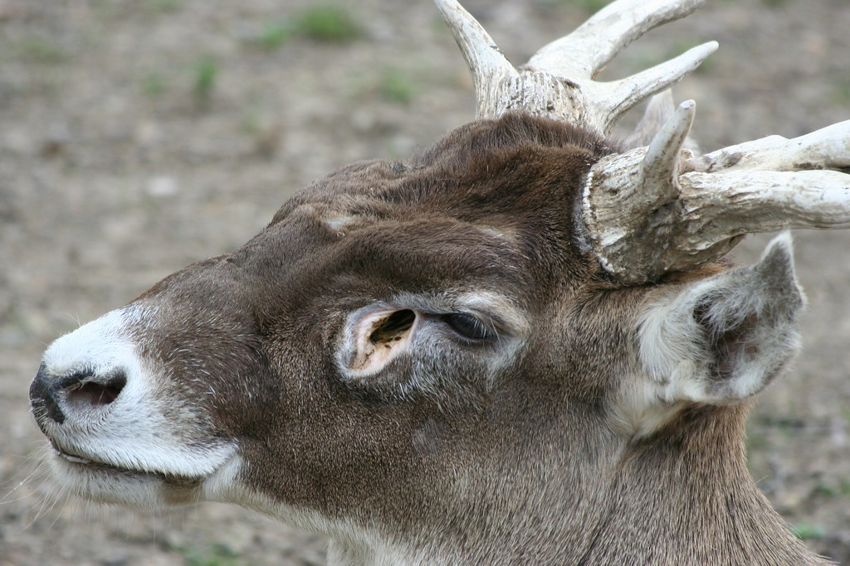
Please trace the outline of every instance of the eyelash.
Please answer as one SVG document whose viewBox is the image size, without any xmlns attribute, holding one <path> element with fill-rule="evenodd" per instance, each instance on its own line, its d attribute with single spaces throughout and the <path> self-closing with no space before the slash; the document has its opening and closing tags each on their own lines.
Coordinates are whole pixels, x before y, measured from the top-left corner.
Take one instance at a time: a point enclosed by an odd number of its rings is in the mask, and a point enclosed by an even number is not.
<svg viewBox="0 0 850 566">
<path fill-rule="evenodd" d="M 490 340 L 496 337 L 494 332 L 473 316 L 462 313 L 450 313 L 441 315 L 441 319 L 459 335 L 463 338 L 470 341 L 478 342 Z"/>
</svg>

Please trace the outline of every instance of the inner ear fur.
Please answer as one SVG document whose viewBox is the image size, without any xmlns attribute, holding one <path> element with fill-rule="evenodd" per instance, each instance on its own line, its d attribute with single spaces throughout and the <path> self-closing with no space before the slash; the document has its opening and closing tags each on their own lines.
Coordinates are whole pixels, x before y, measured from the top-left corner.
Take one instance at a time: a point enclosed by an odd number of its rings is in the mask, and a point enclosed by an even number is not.
<svg viewBox="0 0 850 566">
<path fill-rule="evenodd" d="M 749 267 L 733 269 L 688 286 L 675 295 L 651 306 L 641 321 L 639 335 L 641 359 L 653 382 L 655 395 L 666 402 L 686 401 L 721 405 L 738 402 L 759 392 L 790 362 L 799 350 L 800 341 L 796 321 L 805 301 L 794 272 L 790 236 L 786 233 L 771 241 L 758 264 Z"/>
</svg>

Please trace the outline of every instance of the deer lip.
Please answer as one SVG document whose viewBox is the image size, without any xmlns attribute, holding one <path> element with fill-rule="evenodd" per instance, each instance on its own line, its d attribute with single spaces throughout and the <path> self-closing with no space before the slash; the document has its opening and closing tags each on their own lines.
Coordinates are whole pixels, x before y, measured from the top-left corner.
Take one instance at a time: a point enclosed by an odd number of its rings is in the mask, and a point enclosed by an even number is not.
<svg viewBox="0 0 850 566">
<path fill-rule="evenodd" d="M 71 452 L 60 446 L 52 439 L 50 439 L 51 446 L 57 455 L 65 460 L 75 464 L 86 465 L 107 465 L 100 462 L 98 462 L 88 457 L 85 457 L 75 453 Z"/>
<path fill-rule="evenodd" d="M 108 463 L 70 452 L 51 441 L 53 449 L 57 456 L 68 462 L 77 466 L 84 467 L 94 470 L 105 470 L 129 474 L 152 475 L 159 475 L 159 474 L 126 468 Z"/>
<path fill-rule="evenodd" d="M 65 451 L 54 446 L 55 451 L 59 456 L 68 461 L 76 464 L 89 465 L 95 464 L 95 462 L 91 460 L 69 453 Z"/>
<path fill-rule="evenodd" d="M 139 476 L 147 476 L 152 478 L 156 478 L 173 485 L 191 486 L 202 481 L 204 477 L 199 477 L 181 476 L 159 472 L 127 468 L 96 460 L 69 452 L 52 441 L 51 442 L 52 447 L 57 455 L 64 460 L 74 465 L 95 471 L 100 471 Z"/>
</svg>

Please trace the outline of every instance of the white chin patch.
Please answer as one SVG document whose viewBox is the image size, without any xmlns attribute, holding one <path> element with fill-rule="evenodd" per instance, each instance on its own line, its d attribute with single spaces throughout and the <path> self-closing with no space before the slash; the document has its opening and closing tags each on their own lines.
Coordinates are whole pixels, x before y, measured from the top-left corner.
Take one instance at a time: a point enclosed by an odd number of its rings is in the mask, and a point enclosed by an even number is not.
<svg viewBox="0 0 850 566">
<path fill-rule="evenodd" d="M 165 484 L 163 478 L 152 474 L 133 473 L 91 464 L 75 463 L 66 458 L 54 453 L 47 459 L 53 482 L 52 488 L 59 497 L 72 496 L 107 503 L 119 504 L 142 509 L 157 509 L 178 503 L 166 495 Z"/>
<path fill-rule="evenodd" d="M 200 406 L 185 399 L 185 390 L 175 391 L 175 384 L 163 379 L 156 363 L 139 358 L 130 330 L 155 314 L 136 305 L 113 311 L 56 340 L 45 353 L 43 361 L 45 371 L 56 378 L 86 371 L 89 381 L 96 384 L 99 376 L 121 373 L 125 379 L 114 399 L 102 404 L 69 402 L 67 396 L 62 398 L 61 409 L 64 419 L 40 418 L 40 424 L 56 450 L 50 465 L 62 489 L 87 498 L 147 507 L 162 504 L 162 486 L 187 487 L 192 483 L 198 484 L 218 470 L 237 453 L 235 442 L 215 438 L 210 417 Z"/>
</svg>

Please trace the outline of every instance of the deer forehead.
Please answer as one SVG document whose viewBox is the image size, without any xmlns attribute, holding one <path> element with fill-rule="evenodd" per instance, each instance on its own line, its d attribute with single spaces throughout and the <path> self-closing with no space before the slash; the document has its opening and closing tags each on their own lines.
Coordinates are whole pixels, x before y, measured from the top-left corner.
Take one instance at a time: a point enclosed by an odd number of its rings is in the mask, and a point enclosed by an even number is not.
<svg viewBox="0 0 850 566">
<path fill-rule="evenodd" d="M 321 289 L 324 297 L 337 295 L 340 279 L 348 285 L 358 279 L 378 291 L 383 285 L 397 290 L 426 289 L 433 291 L 482 289 L 524 291 L 549 284 L 565 265 L 570 273 L 592 273 L 596 265 L 574 250 L 575 233 L 573 209 L 583 182 L 581 167 L 561 177 L 537 163 L 526 167 L 528 155 L 547 161 L 557 160 L 557 172 L 578 155 L 587 160 L 587 150 L 578 146 L 555 148 L 525 143 L 490 151 L 473 150 L 475 142 L 467 140 L 462 149 L 452 148 L 449 156 L 431 157 L 431 163 L 399 171 L 390 164 L 377 162 L 340 171 L 295 196 L 279 210 L 269 227 L 231 257 L 230 261 L 251 267 L 278 295 L 283 287 Z M 519 168 L 513 157 L 518 152 L 523 155 L 523 165 Z M 475 153 L 474 157 L 457 157 L 457 152 Z M 455 171 L 461 160 L 465 174 Z M 553 148 L 561 155 L 551 155 Z"/>
</svg>

